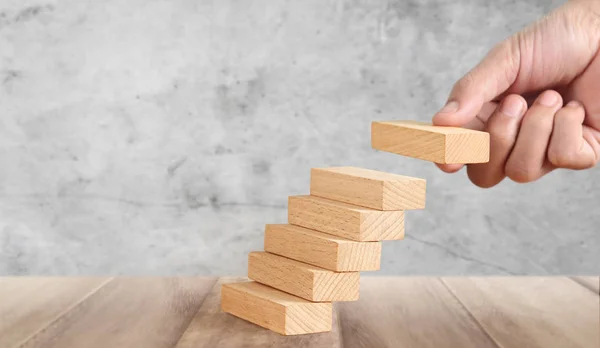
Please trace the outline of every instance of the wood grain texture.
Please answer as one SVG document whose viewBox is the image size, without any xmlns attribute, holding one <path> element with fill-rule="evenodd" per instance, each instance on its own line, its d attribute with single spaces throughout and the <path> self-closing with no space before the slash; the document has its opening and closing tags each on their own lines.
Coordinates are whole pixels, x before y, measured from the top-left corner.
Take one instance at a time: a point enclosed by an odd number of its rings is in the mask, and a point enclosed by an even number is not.
<svg viewBox="0 0 600 348">
<path fill-rule="evenodd" d="M 373 148 L 379 150 L 438 163 L 466 164 L 471 163 L 485 163 L 489 161 L 489 133 L 462 128 L 434 126 L 428 123 L 413 121 L 385 121 L 381 122 L 372 122 L 371 141 Z"/>
<path fill-rule="evenodd" d="M 567 278 L 518 277 L 508 278 L 442 278 L 448 287 L 479 322 L 482 326 L 501 347 L 559 348 L 566 347 L 574 348 L 595 347 L 600 346 L 600 297 Z"/>
<path fill-rule="evenodd" d="M 361 287 L 361 301 L 338 303 L 343 336 L 343 344 L 345 348 L 372 347 L 385 348 L 408 347 L 430 348 L 449 347 L 472 348 L 498 348 L 477 323 L 437 278 L 397 278 L 363 277 Z"/>
<path fill-rule="evenodd" d="M 224 284 L 221 289 L 221 307 L 223 311 L 278 333 L 285 335 L 295 335 L 327 332 L 332 330 L 333 308 L 331 303 L 314 303 L 256 282 L 243 282 Z"/>
<path fill-rule="evenodd" d="M 109 279 L 99 278 L 0 278 L 0 320 L 2 347 L 30 346 L 49 347 L 171 347 L 180 336 L 177 346 L 181 348 L 202 347 L 341 347 L 343 335 L 346 347 L 533 347 L 563 348 L 568 347 L 599 347 L 599 295 L 572 280 L 582 278 L 594 287 L 597 277 L 528 277 L 442 278 L 447 283 L 442 292 L 440 278 L 384 278 L 362 277 L 359 302 L 335 302 L 332 332 L 304 335 L 284 336 L 223 312 L 220 308 L 220 283 L 249 280 L 245 278 L 220 279 L 204 302 L 197 285 L 184 285 L 181 278 L 143 278 L 133 282 L 126 278 Z M 203 303 L 190 323 L 194 311 L 190 302 Z M 24 333 L 24 339 L 15 338 L 15 333 Z M 342 317 L 336 316 L 336 308 L 342 312 Z"/>
<path fill-rule="evenodd" d="M 173 347 L 191 320 L 215 282 L 217 278 L 117 278 L 108 283 L 58 319 L 51 325 L 28 340 L 22 347 L 84 347 L 88 348 L 101 347 L 143 347 L 148 348 Z"/>
<path fill-rule="evenodd" d="M 249 256 L 248 277 L 253 280 L 313 302 L 354 301 L 358 299 L 359 295 L 360 272 L 335 272 L 266 252 L 251 252 Z"/>
<path fill-rule="evenodd" d="M 300 227 L 287 224 L 265 225 L 264 250 L 268 252 L 337 272 L 375 271 L 380 269 L 381 249 L 381 242 L 358 242 Z"/>
<path fill-rule="evenodd" d="M 24 277 L 1 277 L 0 282 L 0 347 L 12 347 L 18 345 L 48 326 L 105 284 L 111 278 L 88 278 Z"/>
<path fill-rule="evenodd" d="M 288 223 L 357 241 L 370 241 L 399 240 L 404 238 L 404 211 L 383 211 L 349 204 L 314 196 L 291 196 L 288 200 Z"/>
<path fill-rule="evenodd" d="M 573 280 L 593 292 L 600 295 L 600 277 L 588 276 L 576 276 L 571 278 L 573 279 Z"/>
<path fill-rule="evenodd" d="M 353 167 L 334 167 L 330 168 L 311 168 L 310 193 L 311 195 L 379 210 L 403 210 L 424 209 L 426 201 L 426 181 L 422 179 L 376 171 L 368 169 Z"/>
<path fill-rule="evenodd" d="M 247 281 L 247 278 L 220 278 L 194 318 L 176 346 L 178 348 L 219 348 L 242 347 L 250 348 L 267 347 L 290 348 L 294 347 L 341 348 L 340 332 L 336 312 L 334 312 L 332 331 L 308 335 L 284 336 L 224 312 L 221 309 L 221 285 L 236 282 Z"/>
</svg>

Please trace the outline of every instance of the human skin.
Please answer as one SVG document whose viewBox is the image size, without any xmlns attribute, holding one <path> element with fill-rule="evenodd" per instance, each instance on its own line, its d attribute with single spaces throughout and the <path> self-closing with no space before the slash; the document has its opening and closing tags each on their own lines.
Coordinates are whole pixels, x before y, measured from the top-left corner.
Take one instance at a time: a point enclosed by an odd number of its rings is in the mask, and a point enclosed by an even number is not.
<svg viewBox="0 0 600 348">
<path fill-rule="evenodd" d="M 475 185 L 485 188 L 495 186 L 507 177 L 515 182 L 524 183 L 535 181 L 557 168 L 580 170 L 594 167 L 600 160 L 600 0 L 571 0 L 536 22 L 495 46 L 477 66 L 470 71 L 453 86 L 446 105 L 433 118 L 433 125 L 463 127 L 490 132 L 490 159 L 488 163 L 467 165 L 468 176 Z M 450 173 L 459 171 L 463 165 L 437 165 L 444 171 Z"/>
</svg>

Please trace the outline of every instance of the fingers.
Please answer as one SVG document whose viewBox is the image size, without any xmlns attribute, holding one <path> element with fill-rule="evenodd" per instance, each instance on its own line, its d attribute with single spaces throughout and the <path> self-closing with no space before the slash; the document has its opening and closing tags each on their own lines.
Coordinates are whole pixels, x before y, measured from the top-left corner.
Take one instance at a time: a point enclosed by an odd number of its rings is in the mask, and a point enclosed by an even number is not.
<svg viewBox="0 0 600 348">
<path fill-rule="evenodd" d="M 443 126 L 463 126 L 476 117 L 485 103 L 490 101 L 508 89 L 517 78 L 520 65 L 519 45 L 516 35 L 498 45 L 472 70 L 454 85 L 445 107 L 436 114 L 433 119 L 433 124 Z"/>
<path fill-rule="evenodd" d="M 527 104 L 523 97 L 516 95 L 508 95 L 502 102 L 500 106 L 488 119 L 485 130 L 490 134 L 490 159 L 488 163 L 472 164 L 468 166 L 467 171 L 470 180 L 476 185 L 483 188 L 493 187 L 499 183 L 506 177 L 505 170 L 505 166 L 508 158 L 516 142 L 519 131 L 520 123 L 527 108 Z"/>
<path fill-rule="evenodd" d="M 541 94 L 525 115 L 522 121 L 517 141 L 507 161 L 505 169 L 507 176 L 515 182 L 524 183 L 535 181 L 555 168 L 547 159 L 547 152 L 554 124 L 554 115 L 562 107 L 562 98 L 557 92 L 550 90 Z"/>
<path fill-rule="evenodd" d="M 584 136 L 584 128 L 583 124 L 585 116 L 585 111 L 581 104 L 575 101 L 572 101 L 556 113 L 554 120 L 554 130 L 552 134 L 550 145 L 548 149 L 548 159 L 555 167 L 578 170 L 592 168 L 598 160 L 596 152 L 593 146 L 594 140 Z"/>
<path fill-rule="evenodd" d="M 479 187 L 487 188 L 497 185 L 507 176 L 515 182 L 524 183 L 535 181 L 557 168 L 573 169 L 577 170 L 591 168 L 600 161 L 600 131 L 585 124 L 587 116 L 586 109 L 579 103 L 574 101 L 563 107 L 563 99 L 557 91 L 549 90 L 540 94 L 528 109 L 528 101 L 522 96 L 514 94 L 506 96 L 499 107 L 492 103 L 487 103 L 480 113 L 465 125 L 465 128 L 487 131 L 490 135 L 490 159 L 488 163 L 470 164 L 466 168 L 470 180 Z M 462 165 L 438 165 L 443 171 L 454 172 L 461 169 Z"/>
<path fill-rule="evenodd" d="M 485 123 L 497 107 L 498 104 L 494 102 L 490 102 L 483 105 L 481 110 L 478 115 L 464 126 L 464 128 L 483 131 L 485 127 Z M 436 164 L 438 168 L 447 173 L 453 173 L 457 172 L 463 168 L 464 164 Z"/>
</svg>

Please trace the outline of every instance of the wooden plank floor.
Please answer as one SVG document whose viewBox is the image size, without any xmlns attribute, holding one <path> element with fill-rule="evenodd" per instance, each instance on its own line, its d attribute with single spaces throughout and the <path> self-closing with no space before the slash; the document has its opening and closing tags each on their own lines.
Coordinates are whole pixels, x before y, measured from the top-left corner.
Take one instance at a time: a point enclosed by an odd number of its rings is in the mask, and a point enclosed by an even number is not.
<svg viewBox="0 0 600 348">
<path fill-rule="evenodd" d="M 34 278 L 0 278 L 0 347 L 173 347 L 202 303 L 215 282 L 217 278 L 127 278 L 105 279 L 51 278 L 46 279 Z M 11 318 L 18 318 L 17 323 Z M 40 297 L 45 300 L 40 302 Z"/>
<path fill-rule="evenodd" d="M 469 347 L 491 348 L 497 346 L 462 306 L 447 290 L 443 283 L 437 278 L 365 278 L 361 287 L 361 299 L 356 302 L 343 303 L 340 307 L 344 343 L 344 347 Z"/>
<path fill-rule="evenodd" d="M 30 340 L 34 335 L 50 325 L 59 318 L 63 316 L 108 282 L 108 278 L 46 278 L 0 278 L 0 347 L 11 347 Z"/>
<path fill-rule="evenodd" d="M 177 348 L 240 347 L 329 347 L 333 348 L 341 347 L 341 340 L 339 328 L 337 324 L 337 318 L 334 317 L 334 323 L 332 332 L 309 335 L 289 336 L 283 336 L 250 323 L 239 319 L 220 310 L 220 284 L 232 282 L 246 278 L 221 278 L 205 301 L 197 314 L 177 344 Z"/>
<path fill-rule="evenodd" d="M 551 347 L 598 347 L 600 343 L 600 297 L 567 278 L 547 278 L 534 277 L 530 278 L 444 278 L 444 282 L 473 316 L 497 343 L 501 347 L 509 346 L 538 348 Z"/>
<path fill-rule="evenodd" d="M 483 278 L 365 277 L 361 278 L 361 296 L 358 302 L 341 302 L 335 304 L 334 328 L 332 332 L 312 335 L 282 336 L 239 319 L 220 311 L 220 284 L 236 280 L 235 278 L 0 278 L 0 347 L 176 347 L 180 348 L 203 347 L 479 347 L 505 348 L 516 347 L 600 348 L 600 296 L 597 292 L 600 277 L 487 277 Z"/>
</svg>

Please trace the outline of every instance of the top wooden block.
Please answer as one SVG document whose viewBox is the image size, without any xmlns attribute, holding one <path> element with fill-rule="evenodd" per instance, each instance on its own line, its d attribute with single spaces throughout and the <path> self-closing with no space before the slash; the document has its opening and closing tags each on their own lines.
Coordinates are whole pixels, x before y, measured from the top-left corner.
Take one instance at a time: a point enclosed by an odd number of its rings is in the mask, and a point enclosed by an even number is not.
<svg viewBox="0 0 600 348">
<path fill-rule="evenodd" d="M 456 127 L 443 127 L 415 121 L 385 121 L 383 122 L 373 122 L 371 132 L 371 142 L 374 149 L 443 164 L 454 164 L 485 163 L 489 161 L 489 133 Z"/>
<path fill-rule="evenodd" d="M 424 209 L 426 201 L 426 181 L 423 179 L 399 175 L 361 168 L 353 167 L 334 167 L 330 168 L 311 168 L 310 194 L 314 196 L 374 209 L 388 211 Z"/>
</svg>

